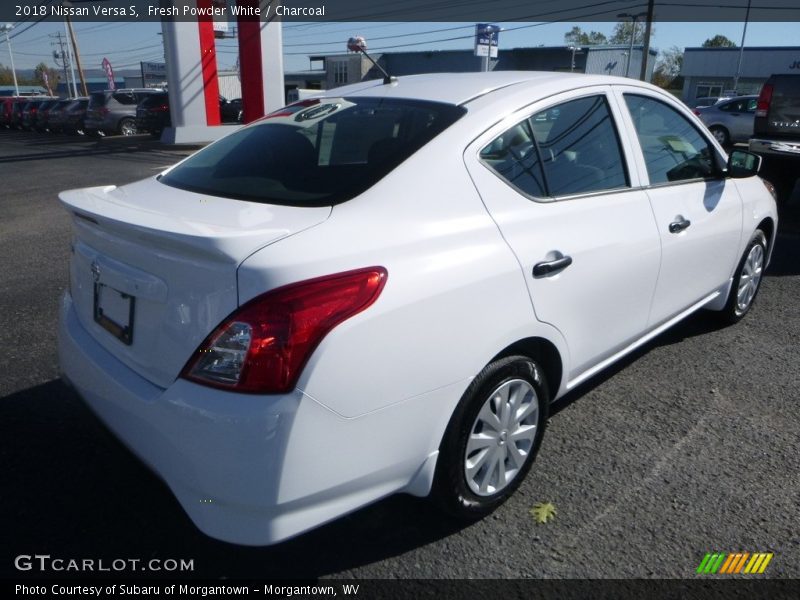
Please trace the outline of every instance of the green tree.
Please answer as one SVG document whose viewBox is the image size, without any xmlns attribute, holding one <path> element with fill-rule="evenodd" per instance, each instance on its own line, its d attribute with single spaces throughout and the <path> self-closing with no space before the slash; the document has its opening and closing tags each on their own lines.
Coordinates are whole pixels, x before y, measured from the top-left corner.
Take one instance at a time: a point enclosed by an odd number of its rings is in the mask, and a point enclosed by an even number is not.
<svg viewBox="0 0 800 600">
<path fill-rule="evenodd" d="M 633 28 L 633 23 L 629 20 L 617 22 L 609 40 L 611 44 L 630 44 L 632 31 L 634 31 L 634 44 L 642 44 L 643 42 L 646 23 L 640 20 L 635 23 L 635 31 Z M 655 28 L 651 27 L 651 35 L 655 35 Z"/>
<path fill-rule="evenodd" d="M 702 43 L 702 47 L 707 48 L 722 47 L 724 48 L 735 47 L 738 45 L 724 35 L 717 34 L 712 38 L 707 39 Z"/>
<path fill-rule="evenodd" d="M 35 85 L 40 85 L 46 87 L 47 85 L 45 81 L 45 74 L 47 74 L 47 79 L 51 90 L 55 91 L 58 85 L 60 78 L 60 74 L 58 70 L 47 66 L 47 64 L 41 61 L 34 69 L 34 77 Z"/>
<path fill-rule="evenodd" d="M 13 76 L 10 68 L 4 66 L 4 65 L 0 64 L 0 85 L 13 85 Z"/>
<path fill-rule="evenodd" d="M 680 76 L 683 60 L 683 51 L 677 45 L 672 47 L 659 53 L 653 72 L 652 83 L 665 89 L 674 89 L 682 85 L 682 77 Z"/>
<path fill-rule="evenodd" d="M 564 35 L 564 43 L 570 45 L 600 45 L 609 43 L 608 42 L 607 38 L 603 33 L 595 31 L 585 32 L 578 26 L 574 26 L 571 30 Z"/>
</svg>

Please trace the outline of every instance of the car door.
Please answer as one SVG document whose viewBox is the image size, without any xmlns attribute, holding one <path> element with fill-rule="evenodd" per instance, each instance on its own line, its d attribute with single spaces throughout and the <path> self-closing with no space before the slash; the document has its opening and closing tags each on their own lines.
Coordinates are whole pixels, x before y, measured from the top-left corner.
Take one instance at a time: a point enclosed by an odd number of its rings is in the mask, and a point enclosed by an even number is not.
<svg viewBox="0 0 800 600">
<path fill-rule="evenodd" d="M 640 165 L 639 170 L 647 177 L 646 188 L 661 239 L 662 255 L 660 272 L 649 324 L 653 326 L 663 322 L 720 291 L 733 274 L 742 231 L 742 201 L 734 184 L 725 177 L 723 156 L 704 128 L 700 127 L 680 105 L 646 89 L 619 86 L 614 89 L 620 106 L 626 108 L 625 125 L 631 129 L 630 137 L 638 140 Z"/>
<path fill-rule="evenodd" d="M 617 132 L 618 113 L 607 95 L 607 86 L 583 88 L 539 102 L 499 123 L 472 143 L 465 152 L 465 161 L 483 201 L 518 260 L 530 293 L 536 318 L 559 329 L 568 344 L 570 356 L 568 376 L 571 381 L 644 334 L 656 283 L 660 257 L 660 242 L 647 195 L 638 185 L 638 175 L 627 167 L 632 150 Z"/>
</svg>

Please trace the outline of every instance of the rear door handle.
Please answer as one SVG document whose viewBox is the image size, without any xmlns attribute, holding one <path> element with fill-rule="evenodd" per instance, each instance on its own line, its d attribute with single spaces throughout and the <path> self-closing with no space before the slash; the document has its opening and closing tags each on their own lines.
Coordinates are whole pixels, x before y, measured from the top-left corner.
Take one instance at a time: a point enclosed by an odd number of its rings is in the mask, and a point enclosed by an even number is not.
<svg viewBox="0 0 800 600">
<path fill-rule="evenodd" d="M 542 262 L 535 264 L 533 268 L 533 276 L 538 277 L 545 276 L 565 268 L 571 265 L 573 261 L 570 256 L 564 256 L 558 259 L 550 261 Z"/>
<path fill-rule="evenodd" d="M 682 231 L 686 229 L 691 225 L 691 221 L 687 219 L 682 219 L 673 222 L 669 224 L 669 231 L 674 234 Z"/>
</svg>

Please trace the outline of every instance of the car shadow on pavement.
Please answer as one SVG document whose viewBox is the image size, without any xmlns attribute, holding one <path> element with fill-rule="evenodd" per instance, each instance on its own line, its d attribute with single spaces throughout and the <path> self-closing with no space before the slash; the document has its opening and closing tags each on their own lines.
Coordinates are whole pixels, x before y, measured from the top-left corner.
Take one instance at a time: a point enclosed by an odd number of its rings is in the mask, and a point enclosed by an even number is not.
<svg viewBox="0 0 800 600">
<path fill-rule="evenodd" d="M 778 234 L 766 276 L 793 276 L 800 275 L 800 234 Z"/>
<path fill-rule="evenodd" d="M 194 572 L 168 574 L 183 578 L 313 578 L 350 569 L 396 556 L 459 532 L 466 524 L 445 518 L 429 501 L 404 495 L 390 497 L 320 528 L 273 547 L 243 547 L 216 541 L 197 531 L 164 483 L 127 450 L 60 380 L 53 381 L 0 398 L 0 452 L 4 465 L 0 511 L 6 556 L 0 563 L 0 578 L 32 574 L 15 572 L 12 559 L 19 554 L 45 554 L 65 558 L 104 558 L 108 563 L 115 558 L 166 558 L 194 560 Z M 137 577 L 165 577 L 164 572 L 127 573 L 122 574 Z M 80 577 L 82 573 L 62 572 L 48 575 Z"/>
</svg>

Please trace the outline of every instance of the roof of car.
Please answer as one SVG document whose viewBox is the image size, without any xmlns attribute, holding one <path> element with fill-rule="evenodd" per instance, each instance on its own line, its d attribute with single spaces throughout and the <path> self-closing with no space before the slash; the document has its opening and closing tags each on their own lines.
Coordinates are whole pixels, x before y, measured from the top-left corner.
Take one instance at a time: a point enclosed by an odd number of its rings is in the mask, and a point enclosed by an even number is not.
<svg viewBox="0 0 800 600">
<path fill-rule="evenodd" d="M 506 87 L 527 82 L 535 82 L 545 88 L 552 88 L 552 92 L 581 85 L 593 85 L 615 83 L 639 83 L 634 80 L 610 76 L 569 73 L 526 71 L 495 71 L 480 73 L 439 73 L 404 76 L 389 84 L 385 84 L 380 80 L 372 80 L 328 90 L 324 95 L 328 97 L 357 96 L 376 96 L 436 101 L 459 105 L 490 92 Z"/>
</svg>

